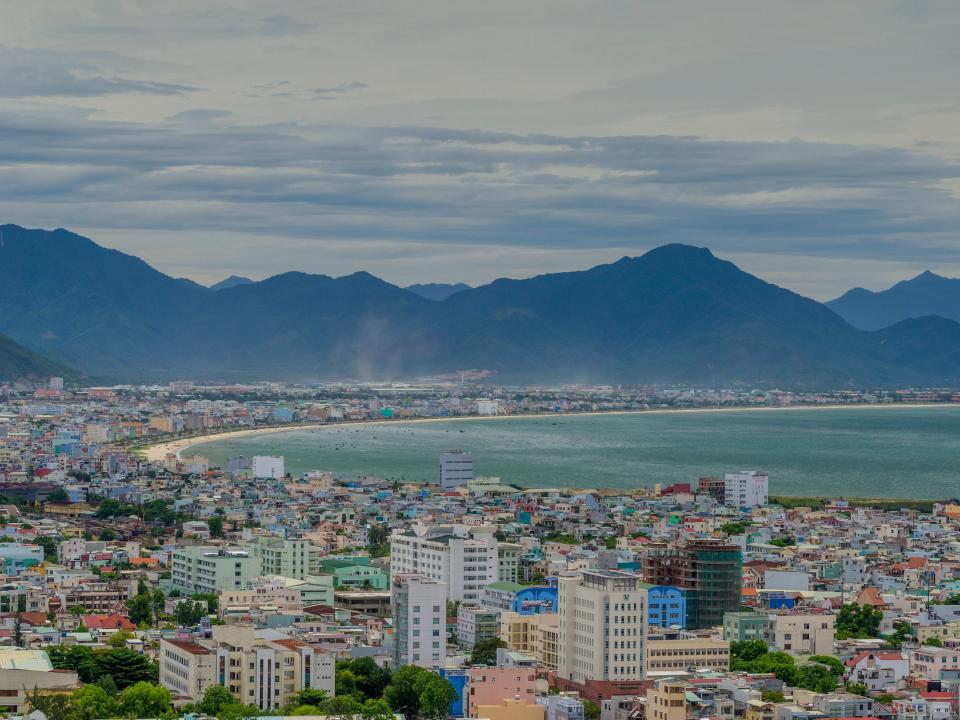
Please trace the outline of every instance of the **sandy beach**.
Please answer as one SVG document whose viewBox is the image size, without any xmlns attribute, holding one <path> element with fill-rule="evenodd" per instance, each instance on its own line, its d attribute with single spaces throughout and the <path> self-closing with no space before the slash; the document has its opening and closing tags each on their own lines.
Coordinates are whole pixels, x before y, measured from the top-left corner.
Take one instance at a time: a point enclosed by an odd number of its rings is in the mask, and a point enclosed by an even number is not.
<svg viewBox="0 0 960 720">
<path fill-rule="evenodd" d="M 149 462 L 161 462 L 171 453 L 180 456 L 192 446 L 227 439 L 236 439 L 245 437 L 323 428 L 351 426 L 365 426 L 388 423 L 393 424 L 434 423 L 468 421 L 505 421 L 522 419 L 579 416 L 598 416 L 678 413 L 718 413 L 784 411 L 822 411 L 844 409 L 852 410 L 863 409 L 959 408 L 959 403 L 920 403 L 874 404 L 859 403 L 855 404 L 812 405 L 709 408 L 661 408 L 645 410 L 620 410 L 589 412 L 551 413 L 484 416 L 460 416 L 456 417 L 350 421 L 327 423 L 310 423 L 231 430 L 169 441 L 142 447 L 138 449 Z"/>
</svg>

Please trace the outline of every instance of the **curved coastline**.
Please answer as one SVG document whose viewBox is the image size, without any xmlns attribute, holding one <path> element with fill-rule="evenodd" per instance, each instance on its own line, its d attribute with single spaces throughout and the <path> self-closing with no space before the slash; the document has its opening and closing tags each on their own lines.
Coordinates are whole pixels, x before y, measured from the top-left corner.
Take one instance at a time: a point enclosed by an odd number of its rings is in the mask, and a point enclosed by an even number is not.
<svg viewBox="0 0 960 720">
<path fill-rule="evenodd" d="M 275 426 L 230 430 L 166 441 L 139 448 L 149 462 L 161 462 L 171 453 L 180 458 L 184 452 L 194 446 L 223 440 L 271 434 L 290 433 L 306 430 L 340 427 L 357 427 L 384 424 L 442 423 L 446 422 L 511 420 L 545 418 L 679 413 L 716 413 L 802 411 L 812 411 L 874 409 L 959 408 L 959 403 L 912 403 L 878 404 L 857 403 L 853 404 L 799 405 L 782 407 L 770 406 L 750 407 L 658 408 L 643 410 L 621 410 L 479 416 L 460 416 L 454 417 L 391 419 L 295 424 L 291 426 Z"/>
</svg>

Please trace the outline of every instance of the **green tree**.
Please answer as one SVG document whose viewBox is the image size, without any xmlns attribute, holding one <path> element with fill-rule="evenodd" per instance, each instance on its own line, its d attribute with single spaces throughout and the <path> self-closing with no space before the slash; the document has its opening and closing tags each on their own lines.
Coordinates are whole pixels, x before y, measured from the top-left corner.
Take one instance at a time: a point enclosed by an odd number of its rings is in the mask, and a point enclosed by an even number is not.
<svg viewBox="0 0 960 720">
<path fill-rule="evenodd" d="M 186 600 L 178 603 L 175 609 L 174 617 L 180 627 L 184 627 L 195 626 L 207 613 L 207 608 L 206 604 L 200 601 L 192 601 Z"/>
<path fill-rule="evenodd" d="M 365 700 L 360 713 L 363 720 L 393 720 L 394 714 L 388 703 L 382 699 L 371 699 Z"/>
<path fill-rule="evenodd" d="M 414 715 L 419 709 L 419 693 L 416 689 L 415 685 L 421 674 L 427 671 L 417 666 L 408 665 L 401 667 L 394 672 L 389 686 L 385 689 L 384 698 L 393 710 L 408 715 Z"/>
<path fill-rule="evenodd" d="M 842 676 L 845 672 L 845 667 L 843 662 L 837 657 L 826 655 L 816 655 L 808 657 L 808 661 L 818 663 L 827 666 L 833 674 L 838 677 Z"/>
<path fill-rule="evenodd" d="M 354 696 L 359 695 L 357 675 L 347 668 L 338 668 L 336 672 L 335 685 L 335 696 L 343 697 L 344 696 Z"/>
<path fill-rule="evenodd" d="M 328 694 L 324 691 L 311 688 L 304 688 L 295 695 L 292 704 L 294 706 L 302 706 L 307 705 L 319 707 L 329 698 Z"/>
<path fill-rule="evenodd" d="M 205 692 L 202 699 L 197 705 L 197 710 L 202 713 L 211 716 L 217 716 L 225 706 L 237 704 L 237 701 L 231 692 L 221 685 L 211 685 Z"/>
<path fill-rule="evenodd" d="M 779 690 L 771 690 L 763 689 L 761 692 L 761 699 L 763 702 L 776 703 L 781 703 L 785 701 L 785 697 L 783 692 Z"/>
<path fill-rule="evenodd" d="M 64 503 L 69 502 L 69 497 L 65 490 L 61 487 L 58 487 L 46 495 L 46 501 L 49 502 Z"/>
<path fill-rule="evenodd" d="M 436 719 L 447 718 L 451 704 L 457 699 L 457 693 L 453 686 L 445 679 L 434 673 L 428 671 L 416 682 L 416 688 L 419 693 L 419 713 L 423 718 Z"/>
<path fill-rule="evenodd" d="M 378 699 L 383 697 L 384 690 L 390 682 L 390 672 L 379 665 L 370 657 L 364 657 L 346 661 L 340 661 L 337 665 L 338 672 L 342 669 L 348 670 L 355 676 L 356 688 L 362 699 Z"/>
<path fill-rule="evenodd" d="M 237 703 L 223 706 L 217 716 L 218 720 L 241 720 L 244 718 L 256 717 L 260 715 L 261 711 L 256 705 L 246 705 Z"/>
<path fill-rule="evenodd" d="M 79 720 L 76 710 L 69 695 L 61 694 L 43 694 L 35 687 L 33 691 L 26 691 L 27 703 L 32 711 L 39 711 L 45 714 L 48 720 Z"/>
<path fill-rule="evenodd" d="M 116 533 L 112 530 L 108 528 L 100 529 L 99 536 L 99 540 L 104 541 L 112 541 L 116 539 Z"/>
<path fill-rule="evenodd" d="M 124 689 L 121 693 L 119 702 L 121 711 L 127 718 L 155 718 L 166 714 L 171 709 L 171 693 L 165 688 L 147 681 L 140 681 Z"/>
<path fill-rule="evenodd" d="M 325 701 L 320 708 L 321 713 L 336 718 L 343 718 L 346 720 L 352 720 L 355 715 L 360 713 L 362 707 L 360 702 L 355 698 L 351 696 L 336 696 Z"/>
<path fill-rule="evenodd" d="M 942 640 L 938 637 L 930 637 L 923 641 L 922 645 L 941 648 L 944 647 Z"/>
<path fill-rule="evenodd" d="M 124 631 L 119 631 L 109 636 L 106 642 L 109 647 L 114 648 L 122 648 L 127 647 L 127 641 L 135 637 L 133 633 L 123 630 Z"/>
<path fill-rule="evenodd" d="M 146 594 L 141 594 L 134 597 L 126 603 L 130 621 L 138 626 L 144 623 L 151 626 L 153 619 L 153 606 L 150 597 Z"/>
<path fill-rule="evenodd" d="M 878 628 L 883 617 L 882 612 L 867 605 L 860 606 L 855 603 L 843 604 L 837 615 L 835 626 L 836 630 L 836 638 L 839 640 L 852 638 L 863 639 L 877 637 Z"/>
<path fill-rule="evenodd" d="M 498 648 L 506 648 L 507 644 L 499 638 L 494 637 L 483 640 L 475 644 L 471 652 L 470 660 L 473 665 L 493 665 L 496 661 L 496 653 Z"/>
<path fill-rule="evenodd" d="M 808 663 L 796 669 L 796 677 L 794 683 L 797 686 L 814 692 L 823 693 L 833 692 L 837 686 L 837 679 L 834 675 L 830 667 L 819 663 Z"/>
<path fill-rule="evenodd" d="M 755 661 L 768 652 L 768 647 L 765 641 L 758 639 L 753 640 L 737 641 L 730 642 L 730 650 L 732 663 L 732 669 L 741 669 L 738 667 L 733 667 L 737 662 L 748 663 Z"/>
<path fill-rule="evenodd" d="M 852 694 L 868 697 L 870 696 L 867 686 L 863 683 L 848 682 L 845 687 L 846 691 Z"/>
<path fill-rule="evenodd" d="M 116 706 L 114 700 L 106 690 L 97 685 L 85 685 L 72 693 L 71 700 L 78 716 L 82 720 L 94 720 L 113 717 L 116 712 Z"/>
<path fill-rule="evenodd" d="M 44 556 L 44 560 L 48 562 L 54 563 L 58 561 L 57 543 L 54 538 L 45 536 L 35 538 L 34 543 L 43 548 Z"/>
<path fill-rule="evenodd" d="M 584 710 L 584 715 L 587 720 L 598 720 L 601 716 L 601 708 L 596 702 L 588 699 L 583 700 Z"/>
<path fill-rule="evenodd" d="M 118 687 L 121 691 L 140 682 L 154 683 L 158 682 L 158 670 L 155 664 L 144 656 L 127 648 L 113 648 L 97 653 L 94 661 L 95 677 L 111 676 Z"/>
<path fill-rule="evenodd" d="M 91 647 L 80 645 L 55 645 L 44 649 L 49 657 L 54 668 L 59 669 L 72 670 L 78 673 L 80 681 L 86 683 L 93 683 L 98 676 L 95 661 L 95 653 Z"/>
<path fill-rule="evenodd" d="M 96 685 L 105 690 L 110 697 L 115 697 L 119 691 L 119 690 L 111 675 L 104 675 L 96 679 Z"/>
</svg>

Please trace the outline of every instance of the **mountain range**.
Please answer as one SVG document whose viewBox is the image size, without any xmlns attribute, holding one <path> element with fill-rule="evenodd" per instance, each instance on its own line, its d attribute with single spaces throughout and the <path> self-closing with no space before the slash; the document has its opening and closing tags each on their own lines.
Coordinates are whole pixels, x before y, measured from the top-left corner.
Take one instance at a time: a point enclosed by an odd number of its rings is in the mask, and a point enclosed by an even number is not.
<svg viewBox="0 0 960 720">
<path fill-rule="evenodd" d="M 853 326 L 866 330 L 876 330 L 905 319 L 936 315 L 960 322 L 960 279 L 947 278 L 926 270 L 912 279 L 902 281 L 884 291 L 874 292 L 859 287 L 853 289 L 836 299 L 825 303 Z"/>
<path fill-rule="evenodd" d="M 798 387 L 838 387 L 850 385 L 960 385 L 960 324 L 942 317 L 907 319 L 870 333 L 854 327 L 829 307 L 754 277 L 703 248 L 674 244 L 583 271 L 551 274 L 520 280 L 502 279 L 434 301 L 361 271 L 341 277 L 290 272 L 256 282 L 240 282 L 216 290 L 167 276 L 136 257 L 105 248 L 66 230 L 46 231 L 0 226 L 0 330 L 31 350 L 88 373 L 124 380 L 187 378 L 218 380 L 275 379 L 316 380 L 338 378 L 380 379 L 455 373 L 467 369 L 489 370 L 501 382 L 670 382 L 717 385 L 738 383 Z"/>
<path fill-rule="evenodd" d="M 0 382 L 26 379 L 41 380 L 54 376 L 62 377 L 67 380 L 76 380 L 79 376 L 74 370 L 49 360 L 19 345 L 5 335 L 0 335 Z"/>
</svg>

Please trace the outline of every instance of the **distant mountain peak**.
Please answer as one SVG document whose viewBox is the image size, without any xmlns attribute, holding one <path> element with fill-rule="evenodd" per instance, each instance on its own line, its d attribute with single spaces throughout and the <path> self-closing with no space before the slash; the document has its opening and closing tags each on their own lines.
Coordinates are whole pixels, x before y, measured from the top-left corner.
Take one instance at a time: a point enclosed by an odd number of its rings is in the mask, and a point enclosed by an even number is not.
<svg viewBox="0 0 960 720">
<path fill-rule="evenodd" d="M 937 281 L 946 280 L 947 278 L 931 271 L 928 269 L 913 278 L 910 282 L 921 281 Z"/>
<path fill-rule="evenodd" d="M 445 283 L 422 283 L 407 286 L 405 289 L 426 299 L 436 301 L 442 301 L 454 295 L 463 291 L 473 289 L 469 285 L 462 283 L 449 284 Z"/>
<path fill-rule="evenodd" d="M 210 290 L 217 291 L 222 290 L 237 286 L 253 284 L 254 281 L 244 276 L 230 275 L 230 276 L 221 281 L 210 286 Z"/>
</svg>

